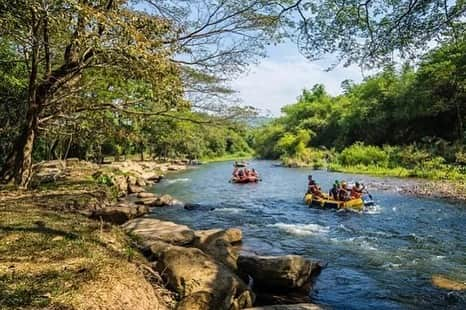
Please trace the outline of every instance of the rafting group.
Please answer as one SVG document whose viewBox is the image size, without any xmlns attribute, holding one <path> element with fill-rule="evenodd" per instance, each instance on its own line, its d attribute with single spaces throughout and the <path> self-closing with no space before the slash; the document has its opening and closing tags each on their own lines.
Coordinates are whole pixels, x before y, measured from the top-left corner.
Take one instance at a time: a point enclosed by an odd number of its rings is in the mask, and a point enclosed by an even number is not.
<svg viewBox="0 0 466 310">
<path fill-rule="evenodd" d="M 308 177 L 308 189 L 304 197 L 305 203 L 310 206 L 314 206 L 326 208 L 349 209 L 362 210 L 366 206 L 373 204 L 372 197 L 367 191 L 364 185 L 357 182 L 351 187 L 344 181 L 340 181 L 336 180 L 333 185 L 328 194 L 323 192 L 321 188 L 310 174 Z"/>
<path fill-rule="evenodd" d="M 232 183 L 251 183 L 260 181 L 259 175 L 255 169 L 254 168 L 250 169 L 247 168 L 247 164 L 245 163 L 241 163 L 235 162 L 231 180 Z"/>
</svg>

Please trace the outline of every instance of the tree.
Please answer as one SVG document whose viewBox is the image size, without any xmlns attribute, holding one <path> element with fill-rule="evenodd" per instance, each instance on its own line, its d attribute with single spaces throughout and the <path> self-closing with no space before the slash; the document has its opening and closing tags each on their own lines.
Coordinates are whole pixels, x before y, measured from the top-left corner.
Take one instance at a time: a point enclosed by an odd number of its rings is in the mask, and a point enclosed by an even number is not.
<svg viewBox="0 0 466 310">
<path fill-rule="evenodd" d="M 436 115 L 446 113 L 454 119 L 456 138 L 459 143 L 464 143 L 465 131 L 464 125 L 466 110 L 466 40 L 450 42 L 436 49 L 432 52 L 426 55 L 420 65 L 416 81 L 416 89 L 420 94 L 424 100 L 420 100 L 420 107 L 427 113 Z M 425 102 L 431 103 L 426 107 Z"/>
<path fill-rule="evenodd" d="M 124 5 L 124 1 L 68 1 L 27 0 L 23 1 L 1 1 L 0 6 L 0 35 L 14 44 L 18 59 L 27 65 L 28 84 L 27 101 L 27 113 L 24 127 L 2 169 L 0 175 L 3 180 L 15 179 L 15 184 L 26 187 L 31 177 L 32 152 L 35 139 L 42 123 L 60 115 L 69 108 L 67 97 L 88 86 L 83 81 L 82 76 L 89 71 L 102 72 L 109 71 L 116 75 L 124 76 L 128 79 L 139 80 L 143 79 L 153 90 L 153 99 L 168 109 L 178 105 L 181 87 L 177 74 L 177 68 L 167 59 L 170 51 L 163 47 L 162 39 L 168 30 L 168 22 L 159 18 L 154 18 L 146 14 L 129 10 Z M 104 103 L 92 101 L 96 93 L 87 92 L 90 104 L 83 109 L 97 110 L 107 108 L 124 109 L 128 102 L 138 102 L 142 98 L 130 98 L 123 96 L 119 100 Z M 165 88 L 156 87 L 160 84 L 167 84 Z M 168 96 L 167 88 L 171 90 Z"/>
<path fill-rule="evenodd" d="M 394 53 L 404 58 L 422 55 L 432 42 L 440 42 L 451 35 L 462 31 L 458 25 L 462 23 L 466 14 L 466 3 L 462 0 L 455 1 L 433 0 L 420 1 L 416 0 L 353 0 L 349 1 L 319 0 L 295 0 L 291 1 L 273 1 L 283 7 L 281 15 L 283 19 L 291 19 L 290 26 L 297 30 L 292 34 L 302 52 L 312 60 L 324 54 L 335 53 L 339 60 L 344 60 L 346 64 L 355 63 L 365 66 L 371 66 L 393 62 Z"/>
<path fill-rule="evenodd" d="M 196 5 L 183 1 L 68 0 L 53 1 L 39 0 L 4 1 L 0 1 L 0 37 L 11 45 L 15 55 L 14 61 L 24 63 L 27 79 L 26 114 L 23 127 L 0 172 L 0 179 L 7 181 L 14 179 L 19 186 L 26 187 L 31 177 L 32 153 L 35 139 L 40 131 L 61 118 L 76 119 L 88 111 L 110 111 L 144 116 L 159 115 L 174 117 L 173 111 L 189 107 L 188 101 L 183 100 L 183 72 L 190 72 L 184 76 L 193 76 L 196 71 L 208 76 L 215 72 L 230 73 L 243 67 L 252 56 L 257 53 L 263 38 L 271 36 L 265 31 L 274 25 L 260 12 L 264 7 L 263 3 L 237 1 L 229 3 L 222 1 L 197 1 Z M 202 18 L 193 14 L 193 8 L 204 14 Z M 239 110 L 226 109 L 222 111 L 235 112 Z M 222 88 L 215 87 L 209 91 L 217 91 Z"/>
</svg>

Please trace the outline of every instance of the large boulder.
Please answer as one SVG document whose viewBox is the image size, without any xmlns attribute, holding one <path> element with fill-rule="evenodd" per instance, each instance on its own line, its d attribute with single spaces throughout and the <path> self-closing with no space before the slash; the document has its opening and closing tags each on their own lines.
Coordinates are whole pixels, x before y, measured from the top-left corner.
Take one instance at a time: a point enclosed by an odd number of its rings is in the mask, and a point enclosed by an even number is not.
<svg viewBox="0 0 466 310">
<path fill-rule="evenodd" d="M 237 262 L 241 248 L 232 246 L 231 244 L 221 239 L 217 239 L 206 247 L 202 249 L 202 250 L 210 255 L 218 261 L 222 263 L 228 267 L 233 270 L 237 270 Z"/>
<path fill-rule="evenodd" d="M 95 210 L 90 214 L 90 218 L 102 220 L 108 222 L 119 225 L 124 223 L 131 219 L 139 217 L 144 215 L 149 212 L 149 208 L 145 206 L 140 206 L 132 204 L 126 203 L 120 203 L 113 206 L 106 207 L 99 209 Z"/>
<path fill-rule="evenodd" d="M 230 228 L 228 229 L 219 229 L 199 230 L 195 232 L 195 246 L 200 248 L 208 246 L 211 243 L 215 241 L 220 239 L 232 244 L 237 243 L 242 241 L 242 231 L 237 228 Z"/>
<path fill-rule="evenodd" d="M 181 299 L 177 309 L 210 309 L 214 310 L 231 309 L 241 309 L 252 306 L 254 297 L 252 293 L 244 282 L 224 265 L 219 263 L 199 249 L 174 246 L 169 246 L 161 247 L 159 242 L 156 251 L 158 251 L 158 259 L 155 265 L 157 270 L 160 271 L 169 286 L 179 294 Z"/>
<path fill-rule="evenodd" d="M 239 254 L 239 249 L 232 245 L 242 241 L 242 230 L 235 228 L 231 228 L 224 230 L 220 229 L 200 230 L 195 232 L 194 246 L 202 250 L 232 269 L 237 270 L 237 261 Z"/>
<path fill-rule="evenodd" d="M 284 256 L 239 256 L 237 263 L 240 274 L 246 274 L 252 277 L 254 281 L 254 287 L 261 291 L 280 292 L 298 290 L 304 290 L 308 289 L 312 275 L 320 270 L 320 265 L 311 262 L 298 255 L 288 255 Z"/>
<path fill-rule="evenodd" d="M 194 237 L 194 231 L 184 225 L 174 224 L 176 223 L 150 218 L 137 218 L 129 221 L 122 226 L 124 230 L 137 236 L 141 239 L 144 246 L 149 247 L 155 242 L 160 241 L 176 245 L 185 245 L 192 244 Z"/>
</svg>

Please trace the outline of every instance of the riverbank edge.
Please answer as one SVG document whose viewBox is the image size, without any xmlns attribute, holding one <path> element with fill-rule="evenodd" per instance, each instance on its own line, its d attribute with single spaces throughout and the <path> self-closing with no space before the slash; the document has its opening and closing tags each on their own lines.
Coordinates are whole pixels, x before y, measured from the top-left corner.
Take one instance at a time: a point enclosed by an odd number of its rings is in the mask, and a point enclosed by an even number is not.
<svg viewBox="0 0 466 310">
<path fill-rule="evenodd" d="M 330 165 L 325 168 L 321 167 L 314 167 L 312 164 L 308 165 L 294 165 L 290 164 L 286 165 L 281 163 L 284 168 L 308 168 L 314 170 L 323 170 L 331 172 L 337 172 L 351 174 L 362 174 L 377 177 L 390 177 L 402 180 L 410 180 L 409 184 L 402 186 L 400 192 L 412 196 L 423 198 L 428 198 L 439 199 L 454 202 L 466 203 L 466 180 L 437 180 L 412 176 L 407 174 L 407 170 L 401 167 L 393 169 L 371 169 L 371 167 L 352 166 Z"/>
<path fill-rule="evenodd" d="M 255 155 L 254 153 L 250 153 L 248 154 L 229 154 L 224 156 L 209 158 L 202 158 L 201 161 L 204 164 L 219 162 L 223 162 L 232 161 L 232 162 L 236 161 L 247 160 L 251 160 L 255 159 Z"/>
<path fill-rule="evenodd" d="M 466 182 L 458 180 L 435 180 L 424 178 L 414 177 L 397 174 L 398 169 L 388 170 L 389 174 L 384 171 L 379 172 L 369 169 L 362 171 L 356 167 L 333 166 L 327 171 L 334 172 L 339 172 L 353 174 L 365 174 L 377 177 L 393 177 L 393 178 L 410 180 L 409 184 L 401 187 L 401 192 L 413 196 L 425 198 L 443 199 L 448 201 L 466 203 Z M 394 173 L 390 173 L 391 170 Z"/>
<path fill-rule="evenodd" d="M 167 252 L 182 250 L 199 257 L 206 254 L 195 246 L 179 247 L 158 241 L 157 246 L 164 244 L 159 251 L 142 246 L 146 242 L 120 225 L 140 218 L 151 220 L 143 215 L 150 213 L 150 207 L 145 206 L 149 195 L 145 190 L 162 179 L 162 173 L 186 170 L 188 166 L 147 162 L 124 161 L 98 166 L 90 163 L 73 160 L 68 162 L 46 162 L 37 167 L 33 188 L 28 191 L 16 191 L 11 188 L 0 191 L 0 214 L 4 215 L 0 223 L 7 233 L 0 236 L 13 240 L 0 247 L 0 253 L 11 253 L 0 260 L 0 276 L 9 278 L 10 282 L 6 283 L 7 290 L 0 294 L 2 304 L 6 299 L 8 310 L 40 304 L 45 307 L 70 307 L 74 309 L 105 309 L 189 309 L 205 302 L 206 294 L 194 295 L 179 300 L 180 291 L 168 286 L 163 277 L 164 270 L 158 270 L 153 260 L 154 255 L 163 255 Z M 33 277 L 21 285 L 31 288 L 28 299 L 24 297 L 24 289 L 16 287 L 15 277 L 24 278 L 21 268 L 15 261 L 20 250 L 27 250 L 32 256 L 25 259 L 25 265 L 38 267 L 35 257 L 41 257 L 41 269 L 58 266 L 79 274 L 92 270 L 92 280 L 90 285 L 88 279 L 77 279 L 69 289 L 69 276 L 52 278 L 52 284 L 44 284 Z M 216 241 L 206 248 L 212 264 L 225 271 L 218 273 L 229 278 L 234 275 L 231 269 L 223 267 L 225 263 L 210 252 L 230 256 L 231 246 L 226 246 L 222 238 L 220 243 Z M 231 289 L 234 293 L 241 285 L 248 293 L 235 297 L 232 310 L 253 306 L 254 297 L 244 297 L 254 295 L 245 284 L 235 284 Z M 93 253 L 103 247 L 105 252 L 96 258 L 80 254 L 73 256 L 77 251 L 68 252 L 63 248 L 72 248 L 75 239 L 90 241 L 78 243 L 81 250 Z M 174 205 L 180 202 L 167 195 L 156 197 L 154 206 L 158 207 Z M 25 246 L 16 241 L 29 237 L 26 232 L 37 234 L 44 239 Z M 222 289 L 213 287 L 210 294 L 223 296 Z M 68 266 L 71 260 L 75 265 L 75 260 L 82 261 L 85 266 Z M 76 230 L 76 223 L 87 228 L 85 232 Z M 42 247 L 53 253 L 50 257 L 42 252 Z M 20 226 L 17 236 L 8 232 L 16 231 L 16 226 Z M 312 263 L 312 268 L 320 269 L 320 265 Z M 67 244 L 56 246 L 56 241 Z M 49 239 L 49 234 L 59 235 Z M 136 197 L 143 203 L 134 202 Z M 202 235 L 203 231 L 193 231 Z"/>
<path fill-rule="evenodd" d="M 151 263 L 136 245 L 134 238 L 117 225 L 112 225 L 112 218 L 126 220 L 146 214 L 149 209 L 140 207 L 125 207 L 118 204 L 126 201 L 126 196 L 135 188 L 148 185 L 151 180 L 160 179 L 162 173 L 183 170 L 188 166 L 149 162 L 137 163 L 128 161 L 101 165 L 76 160 L 43 162 L 35 166 L 35 173 L 29 190 L 20 190 L 8 185 L 0 189 L 0 278 L 2 285 L 0 292 L 0 304 L 2 309 L 34 308 L 109 309 L 174 309 L 177 295 L 166 287 L 160 275 L 152 268 Z M 104 211 L 111 217 L 94 216 Z M 153 171 L 145 173 L 148 166 Z"/>
</svg>

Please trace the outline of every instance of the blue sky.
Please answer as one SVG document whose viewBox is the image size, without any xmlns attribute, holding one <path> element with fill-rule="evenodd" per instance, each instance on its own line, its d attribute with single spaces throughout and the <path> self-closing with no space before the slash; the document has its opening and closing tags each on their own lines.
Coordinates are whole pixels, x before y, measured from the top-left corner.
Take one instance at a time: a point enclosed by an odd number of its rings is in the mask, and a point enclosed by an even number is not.
<svg viewBox="0 0 466 310">
<path fill-rule="evenodd" d="M 259 60 L 259 64 L 251 65 L 248 71 L 237 78 L 231 83 L 232 87 L 238 92 L 237 96 L 242 100 L 243 104 L 253 106 L 265 112 L 269 111 L 272 115 L 276 116 L 280 115 L 280 108 L 285 105 L 294 103 L 301 92 L 302 88 L 310 88 L 315 84 L 319 83 L 324 84 L 328 92 L 334 95 L 340 94 L 342 90 L 340 86 L 343 80 L 348 79 L 358 82 L 362 80 L 362 72 L 358 66 L 351 66 L 345 68 L 341 65 L 329 72 L 325 71 L 333 61 L 331 57 L 325 58 L 318 61 L 310 61 L 300 54 L 296 46 L 290 42 L 278 46 L 272 46 L 268 48 L 268 57 Z"/>
</svg>

